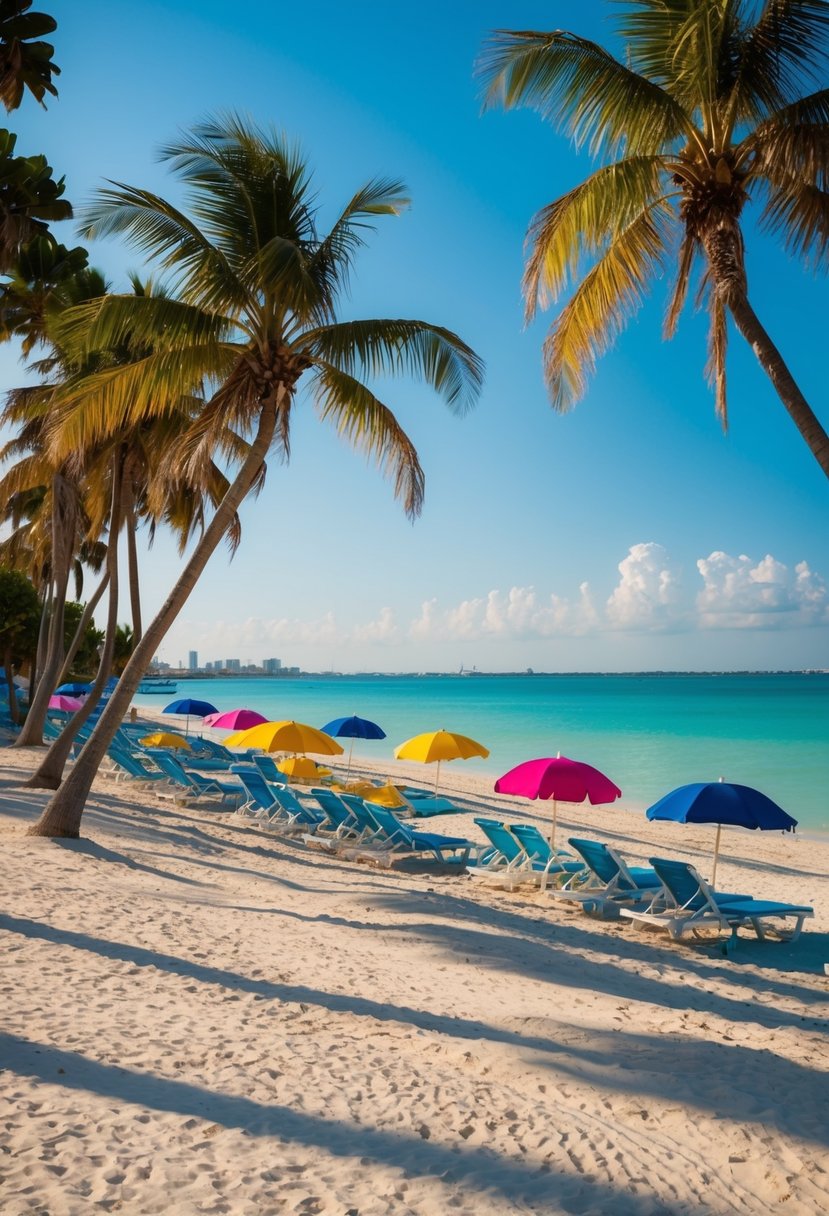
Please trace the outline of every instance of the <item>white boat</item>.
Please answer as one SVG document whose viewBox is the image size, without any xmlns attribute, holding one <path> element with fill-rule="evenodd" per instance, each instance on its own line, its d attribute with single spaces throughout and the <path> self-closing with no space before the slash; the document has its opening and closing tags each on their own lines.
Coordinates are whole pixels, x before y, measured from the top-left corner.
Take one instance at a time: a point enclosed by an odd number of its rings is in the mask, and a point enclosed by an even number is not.
<svg viewBox="0 0 829 1216">
<path fill-rule="evenodd" d="M 139 685 L 137 691 L 140 694 L 168 694 L 177 691 L 177 681 L 172 679 L 163 678 L 158 676 L 145 676 Z"/>
</svg>

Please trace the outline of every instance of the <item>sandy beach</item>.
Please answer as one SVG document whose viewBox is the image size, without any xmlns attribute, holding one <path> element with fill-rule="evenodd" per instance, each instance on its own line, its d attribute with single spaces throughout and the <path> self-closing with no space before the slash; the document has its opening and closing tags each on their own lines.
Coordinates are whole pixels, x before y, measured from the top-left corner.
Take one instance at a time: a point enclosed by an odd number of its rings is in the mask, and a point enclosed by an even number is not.
<svg viewBox="0 0 829 1216">
<path fill-rule="evenodd" d="M 0 1207 L 4 1213 L 281 1213 L 371 1216 L 394 1214 L 614 1213 L 621 1216 L 782 1212 L 806 1216 L 829 1209 L 829 1104 L 825 961 L 829 963 L 829 844 L 798 837 L 726 831 L 718 886 L 815 906 L 816 915 L 795 944 L 761 943 L 746 937 L 730 959 L 710 945 L 677 945 L 626 924 L 596 920 L 527 888 L 508 893 L 427 868 L 386 870 L 336 859 L 204 806 L 178 807 L 112 778 L 99 777 L 79 842 L 25 838 L 47 795 L 20 788 L 34 755 L 0 750 L 2 929 Z M 657 854 L 684 857 L 708 870 L 713 830 L 652 823 L 621 810 L 562 807 L 561 840 L 574 830 L 614 844 L 634 862 Z M 465 807 L 544 824 L 546 807 L 499 798 L 455 766 L 446 766 L 441 785 Z M 430 829 L 480 839 L 469 812 L 432 821 Z M 423 781 L 423 767 L 395 767 Z"/>
</svg>

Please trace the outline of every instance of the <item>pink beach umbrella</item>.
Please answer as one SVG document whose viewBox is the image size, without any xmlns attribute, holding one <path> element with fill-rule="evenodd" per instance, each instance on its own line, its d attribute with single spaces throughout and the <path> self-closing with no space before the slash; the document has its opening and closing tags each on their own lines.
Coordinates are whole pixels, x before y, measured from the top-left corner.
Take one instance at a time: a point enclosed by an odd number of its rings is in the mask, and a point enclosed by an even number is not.
<svg viewBox="0 0 829 1216">
<path fill-rule="evenodd" d="M 50 709 L 73 713 L 82 708 L 83 703 L 80 699 L 61 694 L 54 694 L 49 698 L 48 708 Z"/>
<path fill-rule="evenodd" d="M 208 715 L 203 719 L 204 725 L 217 728 L 237 731 L 245 730 L 268 721 L 264 716 L 255 711 L 245 708 L 240 708 L 235 710 L 213 713 Z"/>
<path fill-rule="evenodd" d="M 562 757 L 559 752 L 556 758 L 544 758 L 523 762 L 496 780 L 494 788 L 496 792 L 516 795 L 534 799 L 553 799 L 553 809 L 550 839 L 551 847 L 555 842 L 557 801 L 577 803 L 587 800 L 593 805 L 608 803 L 621 796 L 621 790 L 603 773 L 586 763 Z"/>
</svg>

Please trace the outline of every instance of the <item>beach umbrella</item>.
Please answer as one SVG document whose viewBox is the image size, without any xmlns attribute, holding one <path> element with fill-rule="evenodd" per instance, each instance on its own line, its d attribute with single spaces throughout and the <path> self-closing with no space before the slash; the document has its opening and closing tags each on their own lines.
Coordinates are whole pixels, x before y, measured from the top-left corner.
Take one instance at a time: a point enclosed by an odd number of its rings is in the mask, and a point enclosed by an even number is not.
<svg viewBox="0 0 829 1216">
<path fill-rule="evenodd" d="M 304 755 L 294 755 L 277 763 L 276 768 L 287 777 L 296 780 L 309 780 L 320 779 L 331 775 L 331 770 L 322 767 L 309 757 Z"/>
<path fill-rule="evenodd" d="M 338 755 L 343 753 L 343 748 L 328 735 L 309 725 L 290 720 L 283 720 L 276 722 L 266 722 L 246 730 L 237 732 L 225 740 L 225 746 L 258 748 L 264 751 L 302 753 L 309 752 L 325 755 Z"/>
<path fill-rule="evenodd" d="M 65 712 L 73 713 L 82 708 L 83 703 L 80 699 L 60 694 L 53 694 L 50 698 L 48 704 L 49 709 Z"/>
<path fill-rule="evenodd" d="M 677 788 L 661 798 L 646 811 L 648 820 L 669 820 L 682 823 L 712 823 L 717 825 L 713 860 L 711 884 L 715 886 L 722 825 L 728 825 L 767 831 L 793 831 L 798 822 L 763 793 L 751 787 L 725 782 L 721 779 L 715 782 L 690 784 Z"/>
<path fill-rule="evenodd" d="M 522 796 L 531 799 L 552 799 L 552 817 L 550 837 L 551 848 L 555 842 L 558 801 L 577 803 L 587 800 L 593 805 L 608 803 L 621 796 L 621 790 L 603 773 L 589 764 L 564 757 L 559 754 L 554 758 L 542 758 L 524 762 L 510 770 L 496 781 L 494 788 L 496 792 Z"/>
<path fill-rule="evenodd" d="M 266 722 L 265 716 L 253 710 L 246 708 L 240 708 L 221 712 L 217 711 L 204 716 L 204 725 L 216 728 L 241 731 Z"/>
<path fill-rule="evenodd" d="M 185 736 L 189 735 L 189 716 L 203 717 L 217 713 L 217 707 L 208 702 L 190 698 L 182 698 L 171 702 L 162 712 L 166 714 L 172 714 L 186 716 Z"/>
<path fill-rule="evenodd" d="M 71 697 L 88 694 L 91 690 L 92 685 L 88 683 L 76 682 L 69 682 L 61 685 L 55 691 L 55 695 L 63 694 Z"/>
<path fill-rule="evenodd" d="M 145 746 L 152 747 L 164 747 L 176 749 L 189 750 L 191 746 L 188 740 L 178 734 L 168 732 L 158 731 L 151 734 L 141 739 L 140 743 Z"/>
<path fill-rule="evenodd" d="M 321 728 L 326 734 L 335 737 L 346 737 L 352 740 L 349 751 L 346 779 L 350 773 L 354 739 L 370 739 L 374 740 L 386 738 L 386 734 L 376 723 L 356 716 L 342 717 L 331 721 Z"/>
<path fill-rule="evenodd" d="M 489 756 L 489 749 L 468 737 L 454 732 L 440 730 L 421 734 L 411 738 L 396 748 L 394 752 L 395 758 L 428 763 L 436 762 L 437 766 L 435 786 L 435 794 L 438 788 L 441 762 L 478 756 L 485 758 Z"/>
</svg>

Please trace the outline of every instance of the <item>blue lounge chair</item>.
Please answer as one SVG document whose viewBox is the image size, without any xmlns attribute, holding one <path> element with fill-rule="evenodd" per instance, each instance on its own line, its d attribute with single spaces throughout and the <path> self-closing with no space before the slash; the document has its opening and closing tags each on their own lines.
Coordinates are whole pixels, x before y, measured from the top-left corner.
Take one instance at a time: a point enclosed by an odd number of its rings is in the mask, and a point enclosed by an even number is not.
<svg viewBox="0 0 829 1216">
<path fill-rule="evenodd" d="M 329 789 L 312 787 L 309 791 L 325 816 L 325 821 L 313 832 L 303 837 L 306 843 L 320 845 L 330 851 L 339 851 L 343 845 L 354 844 L 365 835 L 365 829 L 361 828 L 350 806 L 339 796 Z M 377 830 L 372 828 L 372 835 Z"/>
<path fill-rule="evenodd" d="M 509 824 L 509 829 L 523 847 L 533 863 L 544 866 L 544 879 L 541 884 L 541 890 L 545 889 L 547 877 L 572 876 L 583 873 L 585 865 L 583 861 L 576 860 L 566 851 L 552 849 L 549 842 L 535 825 L 525 824 Z"/>
<path fill-rule="evenodd" d="M 221 781 L 214 777 L 206 778 L 191 770 L 186 770 L 172 754 L 161 749 L 147 748 L 146 753 L 169 780 L 171 784 L 181 792 L 186 791 L 191 797 L 212 799 L 219 798 L 223 804 L 228 799 L 234 800 L 234 810 L 244 798 L 244 790 L 238 781 L 231 783 Z"/>
<path fill-rule="evenodd" d="M 629 866 L 615 850 L 603 843 L 577 838 L 570 838 L 569 843 L 585 862 L 584 868 L 567 879 L 562 887 L 548 892 L 552 898 L 582 905 L 585 911 L 596 912 L 603 916 L 618 917 L 620 909 L 626 905 L 642 905 L 653 901 L 656 892 L 661 890 L 661 883 L 653 868 Z"/>
<path fill-rule="evenodd" d="M 563 865 L 555 858 L 542 859 L 531 854 L 511 828 L 500 821 L 483 817 L 474 820 L 490 842 L 492 847 L 482 853 L 474 864 L 469 866 L 467 872 L 474 878 L 494 883 L 511 890 L 520 885 L 530 883 L 545 888 L 552 868 L 561 874 Z"/>
<path fill-rule="evenodd" d="M 275 813 L 281 813 L 272 789 L 262 776 L 258 769 L 251 765 L 233 764 L 229 771 L 238 778 L 247 796 L 246 800 L 238 806 L 235 813 L 240 818 L 246 817 L 265 821 Z"/>
<path fill-rule="evenodd" d="M 112 743 L 108 750 L 107 755 L 113 762 L 115 766 L 113 773 L 117 780 L 129 777 L 143 784 L 148 785 L 167 780 L 166 775 L 158 769 L 149 769 L 145 767 L 140 758 Z"/>
<path fill-rule="evenodd" d="M 377 835 L 367 844 L 359 846 L 353 855 L 358 859 L 376 860 L 391 865 L 394 855 L 429 855 L 436 861 L 446 866 L 465 867 L 471 851 L 477 847 L 467 839 L 415 831 L 398 819 L 390 809 L 364 803 L 369 820 L 373 820 L 377 828 Z"/>
<path fill-rule="evenodd" d="M 760 900 L 741 894 L 714 891 L 691 864 L 653 857 L 651 863 L 662 884 L 661 899 L 656 899 L 645 909 L 622 909 L 622 914 L 637 923 L 649 925 L 666 930 L 672 939 L 679 940 L 687 933 L 703 938 L 712 928 L 717 934 L 730 929 L 730 936 L 723 949 L 729 954 L 736 943 L 739 927 L 751 927 L 761 941 L 771 937 L 792 942 L 800 935 L 804 919 L 814 916 L 813 907 Z M 795 921 L 792 928 L 768 923 L 791 920 Z"/>
</svg>

